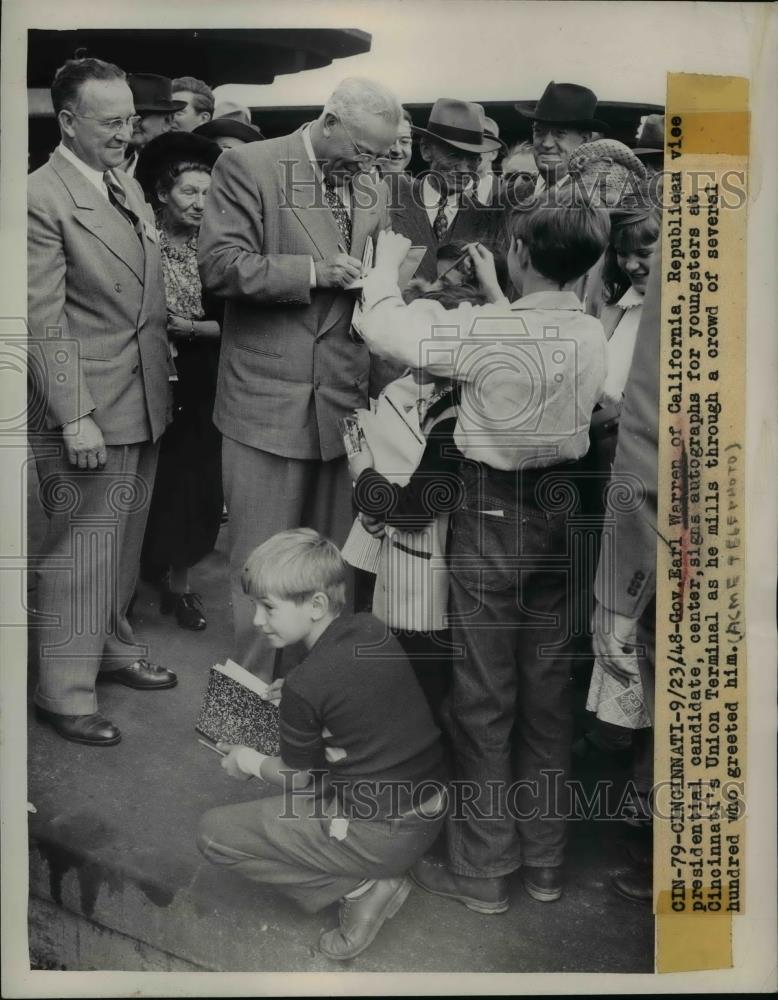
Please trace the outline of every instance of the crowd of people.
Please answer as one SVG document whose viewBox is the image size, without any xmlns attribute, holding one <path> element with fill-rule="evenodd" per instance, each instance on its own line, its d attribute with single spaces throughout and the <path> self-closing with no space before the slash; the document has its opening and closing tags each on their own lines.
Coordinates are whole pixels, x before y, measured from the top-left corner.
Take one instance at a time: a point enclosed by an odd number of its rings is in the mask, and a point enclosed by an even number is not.
<svg viewBox="0 0 778 1000">
<path fill-rule="evenodd" d="M 599 710 L 601 685 L 591 691 L 588 747 L 633 746 L 638 793 L 634 819 L 646 839 L 619 891 L 633 900 L 650 901 L 651 600 L 652 364 L 657 351 L 659 209 L 653 179 L 661 168 L 661 122 L 650 118 L 635 150 L 609 138 L 591 89 L 551 82 L 537 102 L 516 107 L 532 128 L 532 142 L 507 149 L 481 104 L 441 97 L 421 128 L 382 83 L 361 77 L 342 81 L 315 120 L 287 136 L 265 140 L 246 108 L 218 103 L 199 79 L 130 73 L 95 58 L 67 61 L 51 85 L 62 141 L 29 183 L 30 436 L 49 525 L 36 586 L 37 709 L 39 718 L 67 740 L 100 748 L 120 742 L 120 729 L 98 711 L 96 681 L 155 691 L 177 685 L 176 673 L 147 659 L 130 624 L 138 574 L 159 588 L 159 610 L 188 630 L 205 629 L 208 613 L 190 581 L 192 568 L 213 548 L 226 512 L 234 644 L 228 654 L 267 683 L 280 712 L 280 757 L 225 744 L 223 766 L 231 776 L 281 785 L 278 795 L 208 812 L 197 841 L 208 860 L 285 893 L 311 912 L 340 900 L 339 925 L 320 939 L 322 953 L 341 961 L 363 952 L 416 885 L 486 915 L 508 909 L 507 877 L 519 869 L 531 899 L 546 904 L 562 896 L 572 742 L 571 671 L 582 658 L 647 706 L 640 729 L 630 731 Z M 617 543 L 617 565 L 582 556 L 574 537 L 578 520 L 602 530 L 627 523 Z M 641 509 L 610 508 L 606 494 L 613 468 L 642 475 L 649 498 Z M 356 532 L 379 553 L 371 570 L 347 553 Z M 415 178 L 408 171 L 415 139 L 426 169 Z M 368 425 L 351 437 L 342 429 L 358 410 Z M 623 542 L 636 523 L 649 526 L 635 546 Z M 418 252 L 414 276 L 401 278 L 411 247 Z M 445 831 L 445 860 L 428 853 Z"/>
</svg>

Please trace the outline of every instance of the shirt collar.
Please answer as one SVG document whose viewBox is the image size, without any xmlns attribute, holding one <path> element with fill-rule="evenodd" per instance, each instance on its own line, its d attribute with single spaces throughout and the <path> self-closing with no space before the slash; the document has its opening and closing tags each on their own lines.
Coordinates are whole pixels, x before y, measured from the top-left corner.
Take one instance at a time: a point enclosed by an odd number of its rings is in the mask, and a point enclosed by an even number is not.
<svg viewBox="0 0 778 1000">
<path fill-rule="evenodd" d="M 107 191 L 104 182 L 104 172 L 96 170 L 87 164 L 65 145 L 61 142 L 57 148 L 60 154 L 69 162 L 84 176 L 86 180 L 100 191 L 103 195 L 107 196 Z"/>
<path fill-rule="evenodd" d="M 530 293 L 511 304 L 511 310 L 552 310 L 583 311 L 583 306 L 577 295 L 571 291 L 553 291 L 549 290 Z"/>
<path fill-rule="evenodd" d="M 618 301 L 616 304 L 622 309 L 627 310 L 642 305 L 644 301 L 644 297 L 632 286 L 631 286 Z"/>
<path fill-rule="evenodd" d="M 426 209 L 437 208 L 440 204 L 441 196 L 439 191 L 431 182 L 428 177 L 425 177 L 421 186 L 421 195 L 423 204 Z M 459 206 L 460 196 L 471 189 L 472 180 L 462 192 L 454 192 L 448 195 L 446 202 L 446 206 Z"/>
</svg>

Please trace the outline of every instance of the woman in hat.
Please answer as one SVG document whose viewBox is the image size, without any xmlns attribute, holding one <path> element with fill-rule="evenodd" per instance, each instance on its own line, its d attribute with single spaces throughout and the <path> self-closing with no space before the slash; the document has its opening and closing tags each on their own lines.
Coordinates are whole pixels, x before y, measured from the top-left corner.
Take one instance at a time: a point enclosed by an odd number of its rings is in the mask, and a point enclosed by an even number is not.
<svg viewBox="0 0 778 1000">
<path fill-rule="evenodd" d="M 213 119 L 194 130 L 194 134 L 214 142 L 223 150 L 239 147 L 249 143 L 259 141 L 265 138 L 260 129 L 252 124 L 248 124 L 234 118 L 221 117 Z"/>
<path fill-rule="evenodd" d="M 221 438 L 212 421 L 220 336 L 220 318 L 209 302 L 204 304 L 197 263 L 197 239 L 213 165 L 220 154 L 219 146 L 199 136 L 183 132 L 171 132 L 155 138 L 142 151 L 135 175 L 155 210 L 168 312 L 168 334 L 175 366 L 173 421 L 163 436 L 142 556 L 143 577 L 161 581 L 160 613 L 175 613 L 179 626 L 197 631 L 207 626 L 201 600 L 189 587 L 188 570 L 214 548 L 223 509 L 220 457 Z"/>
</svg>

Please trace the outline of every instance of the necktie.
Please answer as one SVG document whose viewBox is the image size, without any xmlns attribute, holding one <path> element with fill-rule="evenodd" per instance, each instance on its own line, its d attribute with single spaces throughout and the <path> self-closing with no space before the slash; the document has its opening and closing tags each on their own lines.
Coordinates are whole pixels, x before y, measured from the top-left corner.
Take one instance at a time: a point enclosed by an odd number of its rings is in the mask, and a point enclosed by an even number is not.
<svg viewBox="0 0 778 1000">
<path fill-rule="evenodd" d="M 108 170 L 103 176 L 104 183 L 108 192 L 109 200 L 123 218 L 133 226 L 139 239 L 141 239 L 140 224 L 140 220 L 136 213 L 131 209 L 127 203 L 125 192 L 119 183 Z"/>
<path fill-rule="evenodd" d="M 443 243 L 449 227 L 448 220 L 446 216 L 447 195 L 441 195 L 438 210 L 433 223 L 433 230 L 438 243 Z"/>
<path fill-rule="evenodd" d="M 339 230 L 343 239 L 343 244 L 347 253 L 351 252 L 352 225 L 350 217 L 334 186 L 328 182 L 325 182 L 325 198 L 331 210 Z"/>
</svg>

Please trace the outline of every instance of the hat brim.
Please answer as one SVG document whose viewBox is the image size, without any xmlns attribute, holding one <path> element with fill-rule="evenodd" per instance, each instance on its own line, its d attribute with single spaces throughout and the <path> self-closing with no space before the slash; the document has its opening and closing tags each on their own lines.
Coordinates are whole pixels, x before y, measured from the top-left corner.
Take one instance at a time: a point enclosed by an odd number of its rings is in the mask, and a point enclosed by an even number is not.
<svg viewBox="0 0 778 1000">
<path fill-rule="evenodd" d="M 172 101 L 161 101 L 150 103 L 135 104 L 135 109 L 137 113 L 172 113 L 181 110 L 187 106 L 186 102 L 170 100 Z"/>
<path fill-rule="evenodd" d="M 183 159 L 201 163 L 208 168 L 212 168 L 222 151 L 216 143 L 204 137 L 192 133 L 171 131 L 155 137 L 140 151 L 134 176 L 147 195 L 153 193 L 159 175 L 170 164 Z"/>
<path fill-rule="evenodd" d="M 610 125 L 604 121 L 594 118 L 590 119 L 568 120 L 553 120 L 537 116 L 534 111 L 535 105 L 524 105 L 520 103 L 515 103 L 514 107 L 519 113 L 523 117 L 532 121 L 542 121 L 554 126 L 575 128 L 584 131 L 589 131 L 610 132 Z M 534 110 L 526 110 L 531 107 Z"/>
<path fill-rule="evenodd" d="M 469 143 L 442 137 L 436 133 L 424 128 L 412 124 L 411 129 L 413 134 L 426 136 L 440 143 L 468 152 L 479 153 L 491 152 L 501 148 L 500 140 L 483 139 L 480 144 Z"/>
<path fill-rule="evenodd" d="M 205 123 L 194 130 L 194 134 L 212 140 L 221 137 L 227 137 L 234 138 L 247 143 L 263 140 L 266 138 L 256 126 L 246 124 L 235 119 L 223 118 L 217 118 Z"/>
</svg>

